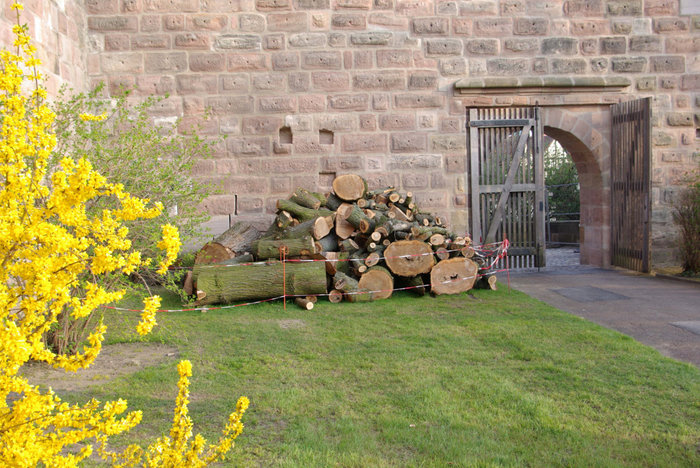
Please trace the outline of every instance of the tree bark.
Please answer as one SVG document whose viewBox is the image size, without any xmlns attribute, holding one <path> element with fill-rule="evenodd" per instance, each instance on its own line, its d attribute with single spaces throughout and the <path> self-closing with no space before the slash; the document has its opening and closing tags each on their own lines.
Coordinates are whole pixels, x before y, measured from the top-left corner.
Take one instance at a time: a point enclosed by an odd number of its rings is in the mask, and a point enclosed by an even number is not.
<svg viewBox="0 0 700 468">
<path fill-rule="evenodd" d="M 254 241 L 261 237 L 261 233 L 256 228 L 249 224 L 240 221 L 233 224 L 230 228 L 214 239 L 214 242 L 221 244 L 237 255 L 249 251 L 252 243 Z"/>
<path fill-rule="evenodd" d="M 321 208 L 316 210 L 304 207 L 290 200 L 285 200 L 281 199 L 277 201 L 277 209 L 280 210 L 286 211 L 298 218 L 299 220 L 304 221 L 314 219 L 318 217 L 329 216 L 333 215 L 333 212 L 325 208 Z"/>
<path fill-rule="evenodd" d="M 301 308 L 307 310 L 312 310 L 314 307 L 314 302 L 310 301 L 307 297 L 298 297 L 294 299 L 295 304 Z"/>
<path fill-rule="evenodd" d="M 203 266 L 194 268 L 194 274 L 198 291 L 202 292 L 204 297 L 196 303 L 202 305 L 264 299 L 280 296 L 285 293 L 290 296 L 298 296 L 326 294 L 326 271 L 323 262 L 310 262 L 292 263 L 270 262 L 268 263 L 226 268 L 219 268 Z"/>
<path fill-rule="evenodd" d="M 434 266 L 430 274 L 431 282 L 431 292 L 435 294 L 455 294 L 468 291 L 473 287 L 477 278 L 478 268 L 477 264 L 468 259 L 457 257 L 441 261 Z"/>
<path fill-rule="evenodd" d="M 315 242 L 311 236 L 305 236 L 297 239 L 261 239 L 254 242 L 252 247 L 255 257 L 259 259 L 272 259 L 280 257 L 280 247 L 287 247 L 286 257 L 309 255 L 314 254 L 316 250 Z"/>
</svg>

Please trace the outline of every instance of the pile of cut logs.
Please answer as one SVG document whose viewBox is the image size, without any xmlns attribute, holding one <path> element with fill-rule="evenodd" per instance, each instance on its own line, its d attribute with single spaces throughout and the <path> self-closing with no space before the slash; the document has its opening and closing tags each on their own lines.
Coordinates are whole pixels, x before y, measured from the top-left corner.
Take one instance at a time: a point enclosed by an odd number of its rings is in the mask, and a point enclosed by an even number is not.
<svg viewBox="0 0 700 468">
<path fill-rule="evenodd" d="M 407 289 L 421 295 L 429 291 L 433 294 L 455 294 L 477 287 L 496 289 L 496 277 L 489 271 L 486 259 L 479 250 L 472 248 L 470 237 L 456 236 L 447 229 L 440 218 L 419 211 L 410 192 L 402 193 L 391 188 L 369 191 L 365 179 L 355 174 L 337 176 L 333 183 L 333 192 L 325 195 L 298 188 L 289 199 L 277 201 L 277 216 L 267 232 L 262 234 L 247 224 L 237 223 L 220 236 L 205 245 L 197 254 L 194 268 L 185 281 L 185 292 L 196 296 L 196 304 L 203 305 L 293 296 L 300 307 L 311 309 L 318 295 L 327 296 L 332 303 L 346 300 L 351 302 L 368 301 L 389 298 L 395 289 Z"/>
</svg>

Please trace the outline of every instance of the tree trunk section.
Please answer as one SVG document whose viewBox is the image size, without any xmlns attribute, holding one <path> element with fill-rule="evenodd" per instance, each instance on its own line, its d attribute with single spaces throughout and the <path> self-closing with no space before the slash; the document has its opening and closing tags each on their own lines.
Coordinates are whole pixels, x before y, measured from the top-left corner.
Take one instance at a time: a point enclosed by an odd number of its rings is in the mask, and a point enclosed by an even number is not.
<svg viewBox="0 0 700 468">
<path fill-rule="evenodd" d="M 197 305 L 203 305 L 273 298 L 285 294 L 292 296 L 318 295 L 326 293 L 326 271 L 323 262 L 309 262 L 293 263 L 269 262 L 269 263 L 249 265 L 244 267 L 218 268 L 208 267 L 195 267 L 194 271 L 198 292 L 205 294 L 203 298 L 197 301 Z M 286 278 L 286 291 L 283 279 Z"/>
<path fill-rule="evenodd" d="M 434 264 L 433 252 L 431 246 L 423 242 L 412 240 L 402 240 L 391 243 L 384 252 L 385 261 L 390 270 L 395 274 L 400 276 L 411 277 L 421 274 L 430 272 Z"/>
<path fill-rule="evenodd" d="M 456 257 L 441 261 L 434 266 L 430 274 L 431 284 L 431 291 L 435 294 L 458 294 L 472 289 L 477 278 L 478 268 L 477 264 L 468 259 Z"/>
<path fill-rule="evenodd" d="M 340 198 L 346 201 L 355 201 L 363 197 L 367 191 L 367 183 L 363 178 L 358 175 L 352 174 L 344 174 L 346 175 L 341 175 L 335 178 L 332 184 L 334 193 Z"/>
<path fill-rule="evenodd" d="M 376 266 L 366 271 L 361 277 L 358 283 L 359 290 L 363 290 L 370 291 L 370 300 L 377 300 L 389 298 L 393 292 L 393 278 L 390 272 L 384 268 Z"/>
<path fill-rule="evenodd" d="M 304 297 L 296 297 L 294 301 L 296 305 L 303 309 L 308 310 L 312 310 L 314 307 L 314 302 L 310 301 L 308 298 Z"/>
<path fill-rule="evenodd" d="M 214 239 L 214 242 L 221 244 L 237 255 L 249 251 L 252 243 L 256 240 L 261 237 L 261 233 L 256 228 L 249 224 L 240 221 L 235 223 L 223 233 Z"/>
<path fill-rule="evenodd" d="M 281 239 L 277 240 L 267 239 L 262 239 L 254 242 L 252 247 L 254 255 L 259 259 L 272 259 L 280 257 L 280 247 L 287 247 L 286 257 L 309 255 L 314 254 L 316 249 L 315 242 L 311 236 L 305 236 L 298 239 Z"/>
<path fill-rule="evenodd" d="M 204 245 L 196 254 L 194 264 L 199 265 L 215 264 L 225 260 L 230 259 L 235 257 L 235 253 L 220 243 L 212 241 Z"/>
</svg>

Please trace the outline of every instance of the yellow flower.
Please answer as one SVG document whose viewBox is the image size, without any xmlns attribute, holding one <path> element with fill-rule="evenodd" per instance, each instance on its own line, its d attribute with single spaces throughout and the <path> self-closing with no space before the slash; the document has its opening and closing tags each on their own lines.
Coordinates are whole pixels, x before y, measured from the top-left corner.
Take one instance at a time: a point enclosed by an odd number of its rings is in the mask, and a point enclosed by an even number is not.
<svg viewBox="0 0 700 468">
<path fill-rule="evenodd" d="M 79 118 L 83 121 L 96 121 L 98 122 L 103 121 L 107 119 L 107 114 L 105 113 L 98 115 L 96 115 L 88 113 L 80 113 Z"/>
</svg>

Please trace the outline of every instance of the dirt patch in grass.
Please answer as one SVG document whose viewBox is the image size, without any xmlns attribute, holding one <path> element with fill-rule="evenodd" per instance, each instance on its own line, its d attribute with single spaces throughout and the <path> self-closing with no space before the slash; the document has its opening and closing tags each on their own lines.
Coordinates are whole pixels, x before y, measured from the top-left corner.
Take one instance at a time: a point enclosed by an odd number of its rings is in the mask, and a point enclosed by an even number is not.
<svg viewBox="0 0 700 468">
<path fill-rule="evenodd" d="M 283 329 L 300 329 L 305 327 L 306 325 L 304 321 L 299 319 L 283 319 L 278 321 L 278 325 Z"/>
<path fill-rule="evenodd" d="M 99 355 L 90 367 L 74 373 L 54 368 L 45 363 L 37 362 L 30 362 L 22 368 L 21 373 L 33 384 L 39 384 L 43 387 L 50 387 L 56 391 L 80 391 L 95 385 L 101 385 L 107 383 L 120 376 L 133 373 L 145 368 L 176 359 L 179 354 L 176 347 L 162 344 L 150 343 L 121 343 L 104 346 Z"/>
</svg>

